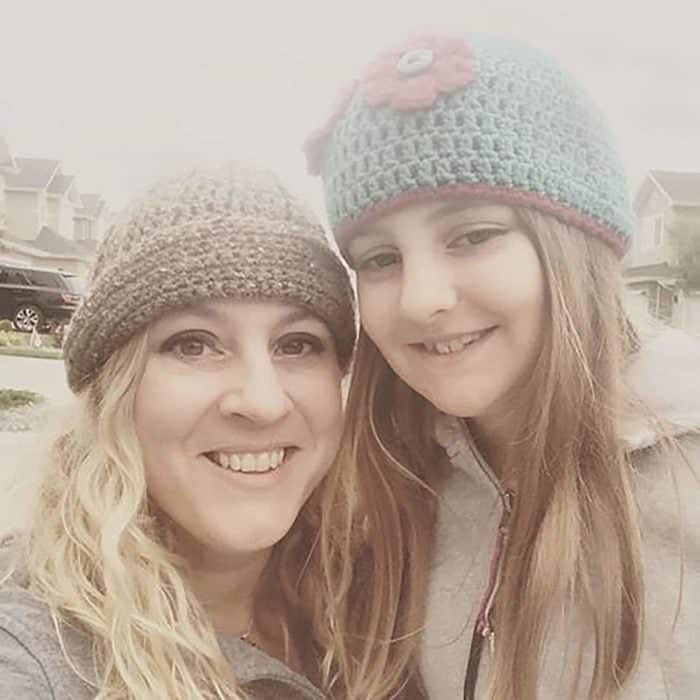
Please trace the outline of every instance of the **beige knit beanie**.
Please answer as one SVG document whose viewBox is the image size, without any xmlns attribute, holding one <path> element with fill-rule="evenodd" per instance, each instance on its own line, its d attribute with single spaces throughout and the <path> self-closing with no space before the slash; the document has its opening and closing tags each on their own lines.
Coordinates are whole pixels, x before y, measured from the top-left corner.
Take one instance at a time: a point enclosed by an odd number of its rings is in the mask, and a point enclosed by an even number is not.
<svg viewBox="0 0 700 700">
<path fill-rule="evenodd" d="M 207 299 L 223 298 L 283 300 L 303 306 L 322 319 L 333 333 L 341 366 L 348 367 L 356 336 L 353 293 L 346 270 L 333 252 L 319 223 L 293 198 L 273 173 L 233 163 L 213 169 L 192 171 L 182 176 L 164 179 L 125 211 L 123 219 L 112 227 L 99 248 L 85 298 L 72 318 L 63 347 L 69 385 L 76 394 L 89 383 L 112 353 L 163 313 Z"/>
</svg>

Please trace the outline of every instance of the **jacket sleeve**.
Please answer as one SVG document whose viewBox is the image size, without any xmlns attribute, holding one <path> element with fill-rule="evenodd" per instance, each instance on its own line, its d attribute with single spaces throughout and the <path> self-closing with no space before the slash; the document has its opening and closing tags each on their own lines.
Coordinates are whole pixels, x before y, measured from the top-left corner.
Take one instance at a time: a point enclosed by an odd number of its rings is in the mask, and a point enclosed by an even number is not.
<svg viewBox="0 0 700 700">
<path fill-rule="evenodd" d="M 0 686 L 2 690 L 2 697 L 14 700 L 53 700 L 54 696 L 43 667 L 37 658 L 9 631 L 0 627 Z"/>
</svg>

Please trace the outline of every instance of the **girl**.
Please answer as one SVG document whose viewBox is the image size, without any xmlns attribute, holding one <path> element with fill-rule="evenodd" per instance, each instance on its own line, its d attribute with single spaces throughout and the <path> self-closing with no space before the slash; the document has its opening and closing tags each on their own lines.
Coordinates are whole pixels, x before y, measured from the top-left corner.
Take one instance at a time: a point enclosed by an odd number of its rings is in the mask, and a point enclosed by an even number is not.
<svg viewBox="0 0 700 700">
<path fill-rule="evenodd" d="M 321 482 L 336 452 L 341 432 L 341 381 L 355 341 L 353 298 L 346 271 L 329 247 L 322 230 L 268 173 L 232 165 L 162 181 L 114 227 L 100 248 L 88 294 L 73 319 L 65 344 L 68 381 L 78 398 L 78 415 L 53 445 L 28 528 L 4 553 L 14 555 L 14 570 L 0 591 L 0 682 L 3 697 L 32 700 L 250 698 L 388 697 L 413 683 L 385 672 L 393 661 L 393 648 L 376 655 L 363 640 L 393 637 L 400 626 L 358 587 L 354 639 L 346 640 L 331 629 L 321 590 L 330 584 L 315 544 L 319 531 L 341 527 L 333 512 L 321 517 Z M 364 667 L 350 666 L 365 654 Z"/>
<path fill-rule="evenodd" d="M 311 172 L 322 174 L 329 217 L 342 253 L 356 273 L 362 326 L 347 409 L 347 431 L 339 459 L 358 468 L 333 475 L 336 491 L 357 493 L 357 515 L 370 539 L 390 521 L 393 536 L 412 544 L 396 556 L 392 569 L 407 606 L 426 596 L 427 608 L 420 644 L 421 669 L 431 699 L 466 698 L 690 698 L 698 695 L 697 634 L 700 611 L 700 492 L 694 470 L 700 463 L 700 352 L 697 345 L 673 330 L 643 344 L 623 311 L 621 261 L 634 230 L 623 171 L 604 121 L 588 97 L 549 57 L 518 43 L 491 37 L 426 35 L 406 42 L 372 60 L 361 79 L 344 91 L 331 118 L 305 144 Z M 377 478 L 396 495 L 390 514 L 378 512 L 376 496 L 368 490 Z M 423 501 L 402 495 L 418 483 L 423 484 Z M 422 567 L 423 546 L 431 548 L 431 567 Z M 340 545 L 325 541 L 330 556 Z M 439 503 L 436 520 L 429 504 Z"/>
</svg>

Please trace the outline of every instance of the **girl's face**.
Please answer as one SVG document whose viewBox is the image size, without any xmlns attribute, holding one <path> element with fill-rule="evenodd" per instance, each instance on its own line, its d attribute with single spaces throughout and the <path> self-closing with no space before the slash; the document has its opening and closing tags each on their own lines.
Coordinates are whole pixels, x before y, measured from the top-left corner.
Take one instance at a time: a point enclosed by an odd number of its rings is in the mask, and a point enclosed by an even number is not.
<svg viewBox="0 0 700 700">
<path fill-rule="evenodd" d="M 419 203 L 384 216 L 340 244 L 357 273 L 362 326 L 396 373 L 410 386 L 443 412 L 456 416 L 475 418 L 498 418 L 512 393 L 532 368 L 540 348 L 545 314 L 545 284 L 537 252 L 510 207 L 472 201 Z"/>
<path fill-rule="evenodd" d="M 162 317 L 149 328 L 148 359 L 135 399 L 135 425 L 144 456 L 149 496 L 175 525 L 176 537 L 205 553 L 228 557 L 263 552 L 279 541 L 291 527 L 300 509 L 329 467 L 338 447 L 342 422 L 340 384 L 341 376 L 332 335 L 324 323 L 301 308 L 282 302 L 209 301 Z"/>
</svg>

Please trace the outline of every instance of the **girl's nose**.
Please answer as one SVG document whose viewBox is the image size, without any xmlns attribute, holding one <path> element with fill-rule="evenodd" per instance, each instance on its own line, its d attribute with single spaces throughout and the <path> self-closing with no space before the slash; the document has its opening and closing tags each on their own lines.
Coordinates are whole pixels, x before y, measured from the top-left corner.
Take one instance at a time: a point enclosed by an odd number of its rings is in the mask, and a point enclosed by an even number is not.
<svg viewBox="0 0 700 700">
<path fill-rule="evenodd" d="M 453 282 L 448 266 L 431 256 L 421 256 L 421 259 L 404 261 L 401 295 L 400 300 L 400 312 L 403 318 L 417 324 L 423 324 L 431 322 L 442 312 L 451 310 L 458 302 L 458 292 Z"/>
</svg>

